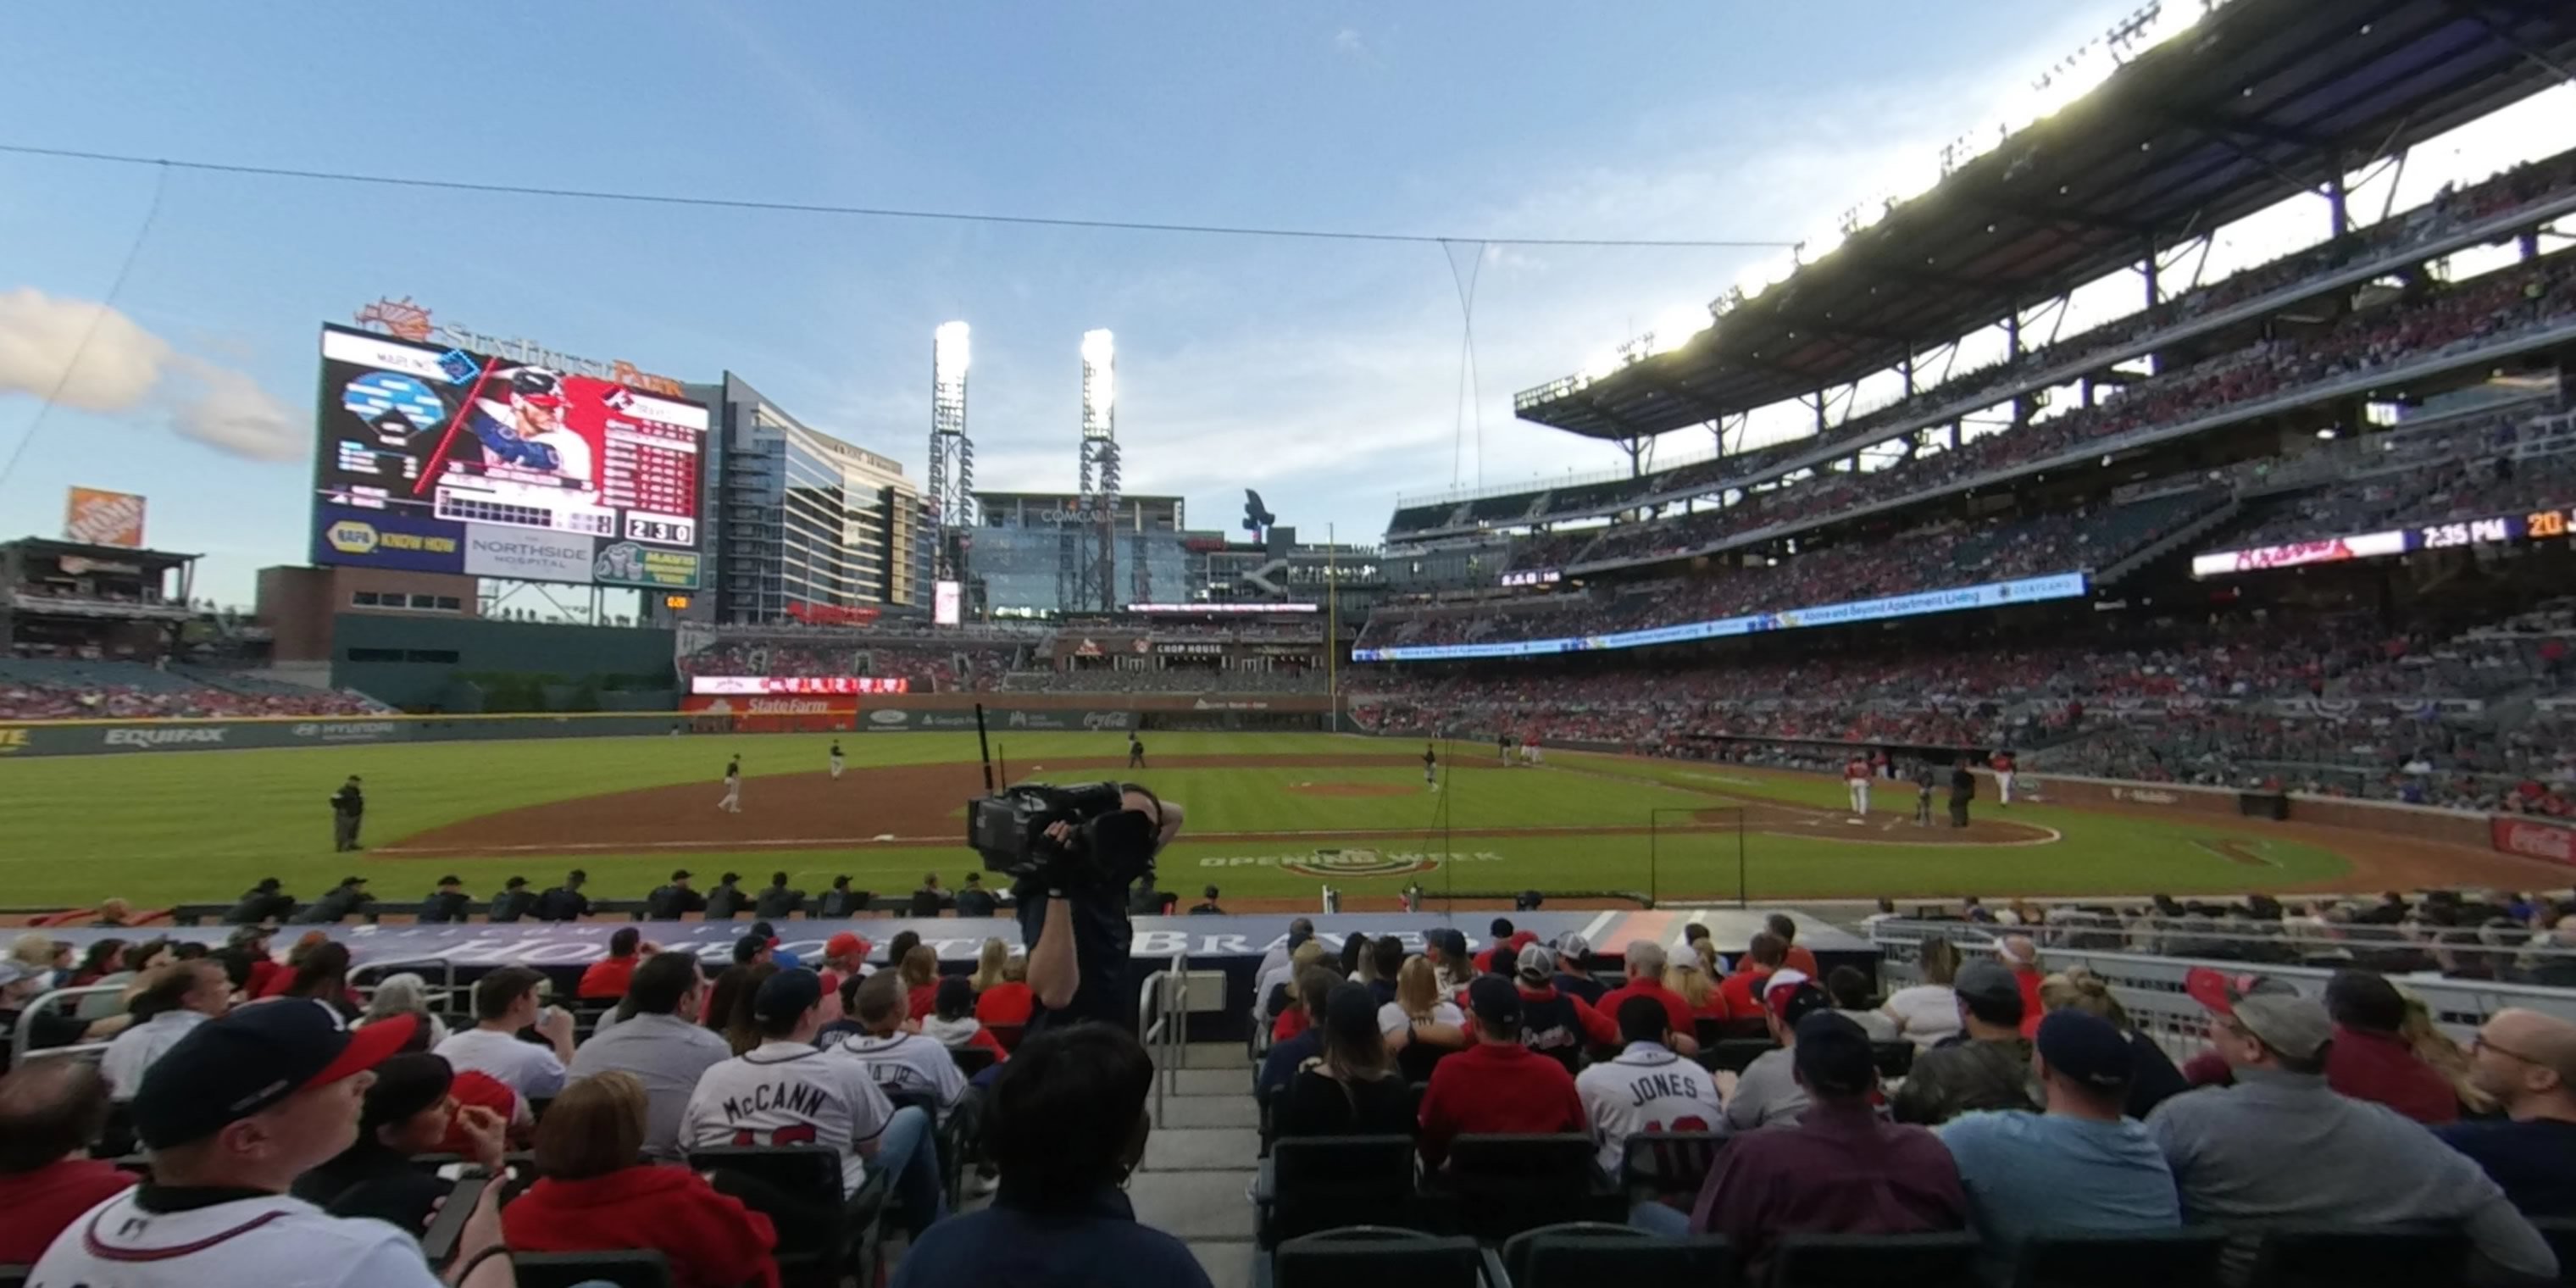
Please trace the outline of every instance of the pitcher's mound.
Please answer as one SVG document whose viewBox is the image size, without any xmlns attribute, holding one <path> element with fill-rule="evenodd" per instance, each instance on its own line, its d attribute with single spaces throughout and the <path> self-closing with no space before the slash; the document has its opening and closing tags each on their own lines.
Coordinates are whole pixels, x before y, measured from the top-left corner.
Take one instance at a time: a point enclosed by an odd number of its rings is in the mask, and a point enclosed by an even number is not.
<svg viewBox="0 0 2576 1288">
<path fill-rule="evenodd" d="M 1417 794 L 1424 789 L 1397 785 L 1339 782 L 1300 782 L 1289 785 L 1291 791 L 1308 795 L 1335 798 L 1381 797 Z"/>
</svg>

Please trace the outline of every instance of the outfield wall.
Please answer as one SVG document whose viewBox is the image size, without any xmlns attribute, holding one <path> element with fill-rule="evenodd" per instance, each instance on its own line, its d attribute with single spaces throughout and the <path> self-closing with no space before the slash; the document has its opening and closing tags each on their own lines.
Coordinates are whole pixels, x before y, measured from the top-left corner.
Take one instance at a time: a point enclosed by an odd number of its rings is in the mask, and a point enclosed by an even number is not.
<svg viewBox="0 0 2576 1288">
<path fill-rule="evenodd" d="M 0 723 L 0 758 L 286 748 L 290 747 L 545 738 L 666 736 L 713 733 L 876 733 L 973 731 L 979 701 L 992 733 L 1158 730 L 1322 730 L 1331 704 L 1322 695 L 1119 695 L 1095 694 L 927 694 L 690 698 L 684 711 L 481 715 L 399 715 L 329 718 L 270 717 L 223 719 L 91 720 Z"/>
</svg>

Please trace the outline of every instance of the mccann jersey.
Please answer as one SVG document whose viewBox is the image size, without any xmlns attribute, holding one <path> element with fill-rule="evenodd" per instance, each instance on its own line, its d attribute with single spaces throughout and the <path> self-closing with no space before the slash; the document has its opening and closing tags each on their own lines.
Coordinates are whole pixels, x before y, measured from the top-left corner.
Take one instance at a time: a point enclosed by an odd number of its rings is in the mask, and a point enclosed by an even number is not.
<svg viewBox="0 0 2576 1288">
<path fill-rule="evenodd" d="M 1724 1111 L 1713 1082 L 1706 1070 L 1657 1043 L 1632 1043 L 1613 1061 L 1588 1067 L 1575 1081 L 1593 1133 L 1600 1146 L 1598 1158 L 1607 1175 L 1618 1177 L 1627 1139 L 1641 1133 L 1715 1131 Z"/>
<path fill-rule="evenodd" d="M 74 1221 L 36 1263 L 27 1283 L 48 1288 L 192 1288 L 221 1284 L 256 1284 L 272 1288 L 440 1288 L 440 1281 L 425 1263 L 416 1236 L 388 1223 L 368 1218 L 334 1218 L 308 1202 L 282 1195 L 245 1198 L 168 1212 L 146 1211 L 136 1200 L 146 1187 L 127 1189 Z"/>
<path fill-rule="evenodd" d="M 883 1132 L 894 1112 L 866 1065 L 833 1048 L 818 1049 L 805 1043 L 772 1039 L 747 1054 L 710 1066 L 701 1077 L 682 1115 L 679 1139 L 688 1148 L 813 1144 L 827 1145 L 842 1156 L 845 1193 L 856 1191 L 866 1174 L 858 1148 Z"/>
<path fill-rule="evenodd" d="M 942 1117 L 962 1101 L 968 1085 L 950 1050 L 941 1043 L 924 1035 L 899 1031 L 886 1037 L 855 1035 L 842 1040 L 834 1049 L 865 1064 L 878 1089 L 890 1099 L 898 1096 L 928 1100 Z"/>
</svg>

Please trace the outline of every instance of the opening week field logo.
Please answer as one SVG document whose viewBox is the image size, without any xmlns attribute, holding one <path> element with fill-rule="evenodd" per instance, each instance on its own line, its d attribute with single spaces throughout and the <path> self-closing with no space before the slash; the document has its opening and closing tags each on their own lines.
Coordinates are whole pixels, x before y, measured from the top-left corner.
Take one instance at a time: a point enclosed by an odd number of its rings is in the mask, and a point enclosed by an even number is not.
<svg viewBox="0 0 2576 1288">
<path fill-rule="evenodd" d="M 1443 855 L 1405 851 L 1387 851 L 1365 848 L 1320 849 L 1302 854 L 1204 857 L 1197 861 L 1201 868 L 1274 867 L 1302 875 L 1331 879 L 1381 877 L 1428 873 L 1440 867 L 1444 858 L 1462 862 L 1500 862 L 1503 856 L 1493 852 L 1474 852 Z"/>
</svg>

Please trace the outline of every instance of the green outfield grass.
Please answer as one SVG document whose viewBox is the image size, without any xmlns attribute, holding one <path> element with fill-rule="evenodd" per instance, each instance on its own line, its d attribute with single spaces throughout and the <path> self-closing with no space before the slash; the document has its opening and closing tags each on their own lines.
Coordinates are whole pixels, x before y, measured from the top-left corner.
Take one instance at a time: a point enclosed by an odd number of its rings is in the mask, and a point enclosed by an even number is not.
<svg viewBox="0 0 2576 1288">
<path fill-rule="evenodd" d="M 500 859 L 333 855 L 324 800 L 346 773 L 367 778 L 369 844 L 397 847 L 405 836 L 501 810 L 663 785 L 713 784 L 724 754 L 744 754 L 750 820 L 757 824 L 765 777 L 820 771 L 828 738 L 816 734 L 546 740 L 0 760 L 0 876 L 14 905 L 85 904 L 115 894 L 144 903 L 227 900 L 261 876 L 275 875 L 308 899 L 348 872 L 365 873 L 389 908 L 409 907 L 437 876 L 453 870 L 480 896 L 514 873 L 548 886 L 570 865 L 587 869 L 594 897 L 638 897 L 676 865 L 765 875 L 782 866 L 811 891 L 840 873 L 882 893 L 907 889 L 934 868 L 953 881 L 976 861 L 962 846 L 866 846 L 843 850 L 525 854 Z M 1322 879 L 1279 866 L 1327 848 L 1452 857 L 1425 874 L 1333 878 L 1354 895 L 1388 894 L 1415 879 L 1431 890 L 1649 890 L 1667 898 L 1736 896 L 1739 852 L 1733 831 L 1659 835 L 1629 834 L 1476 836 L 1478 828 L 1645 828 L 1652 810 L 1685 811 L 1743 800 L 1832 809 L 1841 803 L 1840 785 L 1817 777 L 1557 753 L 1547 768 L 1455 773 L 1442 793 L 1424 792 L 1418 766 L 1362 764 L 1328 768 L 1190 768 L 1187 759 L 1205 755 L 1418 754 L 1419 744 L 1314 735 L 1154 735 L 1148 784 L 1188 806 L 1191 833 L 1163 857 L 1164 887 L 1190 894 L 1213 881 L 1230 897 L 1313 897 Z M 2330 851 L 2220 824 L 2101 816 L 2028 805 L 2008 817 L 2063 834 L 2051 844 L 1950 846 L 1914 843 L 1923 833 L 1751 827 L 1741 849 L 1750 898 L 2189 892 L 2230 893 L 2331 881 L 2347 869 Z M 852 767 L 972 762 L 972 736 L 910 732 L 844 738 Z M 1050 759 L 1120 755 L 1118 734 L 1016 734 L 1004 746 L 1014 775 L 1076 781 L 1104 771 L 1041 772 Z M 1459 764 L 1489 761 L 1490 747 L 1456 744 Z M 1330 796 L 1314 788 L 1342 783 L 1387 794 Z M 1295 835 L 1323 830 L 1368 832 L 1350 840 Z M 1891 790 L 1881 808 L 1911 808 Z M 871 832 L 860 804 L 853 832 Z"/>
</svg>

